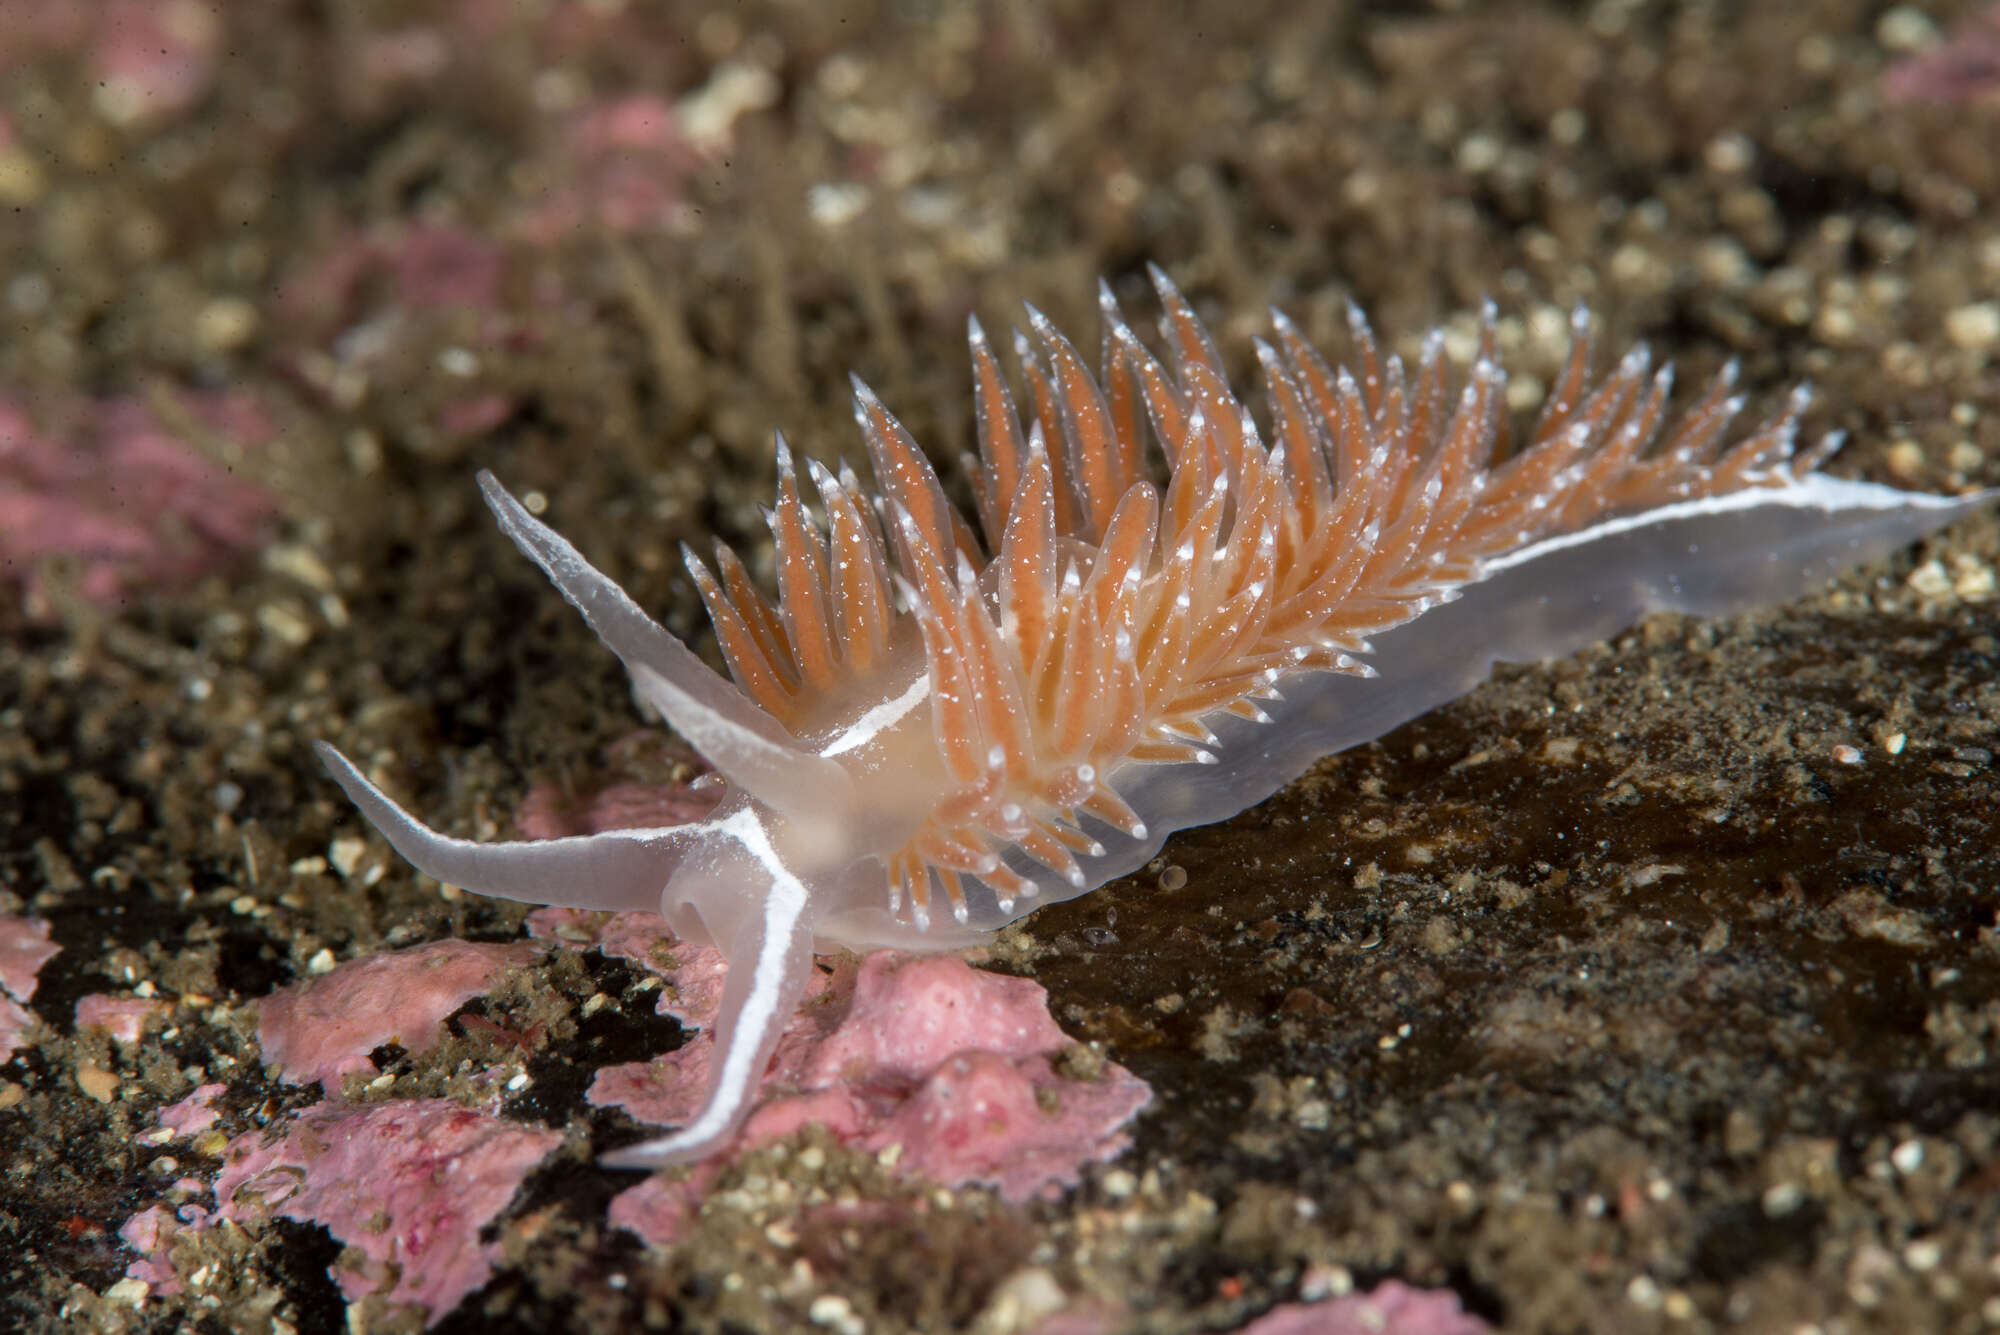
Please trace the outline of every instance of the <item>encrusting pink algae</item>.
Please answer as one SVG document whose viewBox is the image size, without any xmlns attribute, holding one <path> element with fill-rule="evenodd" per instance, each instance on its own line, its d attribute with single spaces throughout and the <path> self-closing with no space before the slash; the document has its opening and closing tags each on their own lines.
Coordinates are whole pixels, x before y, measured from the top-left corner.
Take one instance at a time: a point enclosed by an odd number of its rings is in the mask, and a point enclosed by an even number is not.
<svg viewBox="0 0 2000 1335">
<path fill-rule="evenodd" d="M 303 1111 L 278 1138 L 252 1131 L 228 1143 L 214 1188 L 215 1210 L 183 1205 L 177 1215 L 153 1205 L 124 1224 L 120 1235 L 142 1255 L 126 1272 L 168 1294 L 180 1292 L 184 1281 L 172 1258 L 178 1234 L 204 1231 L 226 1221 L 253 1230 L 276 1216 L 324 1226 L 350 1249 L 330 1269 L 348 1301 L 380 1292 L 391 1304 L 416 1306 L 432 1326 L 489 1277 L 501 1251 L 498 1242 L 481 1242 L 481 1230 L 510 1202 L 526 1174 L 561 1143 L 562 1136 L 437 1098 L 355 1105 L 332 1099 Z"/>
<path fill-rule="evenodd" d="M 343 963 L 320 977 L 282 988 L 259 1003 L 258 1037 L 266 1061 L 292 1083 L 321 1083 L 329 1093 L 338 1093 L 342 1076 L 377 1069 L 368 1054 L 391 1041 L 413 1054 L 425 1052 L 441 1039 L 443 1021 L 469 999 L 482 993 L 501 973 L 536 959 L 542 950 L 531 942 L 497 946 L 446 939 L 398 952 L 382 952 Z"/>
<path fill-rule="evenodd" d="M 105 605 L 146 587 L 182 587 L 204 575 L 228 569 L 269 540 L 278 514 L 273 496 L 199 451 L 187 437 L 199 431 L 232 449 L 255 450 L 267 445 L 277 430 L 268 411 L 257 399 L 242 393 L 177 394 L 162 405 L 132 398 L 72 399 L 38 406 L 0 397 L 0 561 L 24 586 L 30 613 L 48 612 L 40 569 L 50 558 L 74 563 L 77 593 Z"/>
<path fill-rule="evenodd" d="M 1050 1019 L 1045 990 L 1032 982 L 975 970 L 956 957 L 911 957 L 885 951 L 843 960 L 814 983 L 784 1031 L 745 1126 L 715 1159 L 679 1179 L 648 1178 L 614 1200 L 611 1217 L 659 1246 L 680 1237 L 720 1166 L 744 1150 L 820 1124 L 844 1144 L 878 1154 L 890 1149 L 898 1170 L 952 1187 L 984 1182 L 1012 1201 L 1076 1183 L 1084 1163 L 1108 1159 L 1126 1144 L 1119 1129 L 1151 1099 L 1146 1085 L 1117 1064 L 1104 1063 L 1085 1078 L 1060 1073 L 1061 1058 L 1074 1045 Z M 621 1108 L 642 1122 L 673 1125 L 696 1111 L 707 1088 L 714 1051 L 713 1025 L 727 969 L 719 950 L 676 943 L 653 914 L 606 915 L 547 908 L 530 916 L 531 931 L 573 947 L 591 946 L 633 961 L 664 978 L 659 1010 L 700 1031 L 689 1043 L 656 1059 L 606 1068 L 595 1077 L 588 1096 L 591 1104 Z"/>
<path fill-rule="evenodd" d="M 99 993 L 79 998 L 73 1012 L 78 1031 L 94 1030 L 103 1033 L 122 1046 L 129 1046 L 139 1041 L 148 1025 L 172 1012 L 171 1003 L 159 997 L 123 996 Z"/>
<path fill-rule="evenodd" d="M 621 957 L 663 979 L 658 1009 L 699 1032 L 665 1057 L 600 1070 L 587 1097 L 594 1106 L 622 1108 L 640 1121 L 675 1121 L 702 1098 L 726 969 L 719 951 L 677 942 L 656 915 L 540 910 L 529 918 L 533 940 L 504 946 L 450 940 L 353 959 L 314 979 L 279 990 L 257 1006 L 264 1059 L 290 1083 L 321 1083 L 333 1097 L 270 1129 L 243 1132 L 219 1148 L 223 1166 L 212 1184 L 188 1177 L 175 1185 L 187 1195 L 213 1191 L 214 1207 L 152 1205 L 127 1221 L 120 1234 L 140 1255 L 126 1273 L 168 1295 L 183 1290 L 175 1243 L 227 1221 L 254 1232 L 275 1216 L 320 1224 L 359 1254 L 332 1267 L 343 1294 L 417 1307 L 433 1325 L 490 1276 L 499 1245 L 479 1242 L 480 1230 L 506 1206 L 525 1175 L 560 1143 L 563 1135 L 437 1098 L 352 1104 L 337 1097 L 344 1076 L 375 1071 L 370 1053 L 391 1041 L 417 1056 L 436 1044 L 450 1013 L 553 945 Z M 1146 1084 L 1109 1062 L 1082 1078 L 1060 1071 L 1071 1041 L 1053 1024 L 1041 986 L 972 969 L 961 960 L 874 953 L 823 976 L 786 1027 L 754 1112 L 730 1147 L 678 1178 L 650 1177 L 612 1200 L 608 1218 L 656 1247 L 683 1240 L 719 1171 L 737 1153 L 820 1123 L 839 1140 L 945 1187 L 985 1182 L 1013 1201 L 1076 1183 L 1084 1163 L 1107 1159 L 1126 1145 L 1119 1129 L 1151 1099 Z M 214 1124 L 221 1085 L 209 1085 L 159 1114 L 142 1141 L 158 1145 L 200 1134 Z"/>
<path fill-rule="evenodd" d="M 0 915 L 0 1060 L 4 1060 L 25 1043 L 27 1031 L 36 1019 L 22 1004 L 32 999 L 38 986 L 37 976 L 41 967 L 62 949 L 50 941 L 50 925 L 45 921 L 12 915 Z"/>
<path fill-rule="evenodd" d="M 1233 1335 L 1482 1335 L 1492 1329 L 1486 1322 L 1465 1312 L 1456 1295 L 1449 1292 L 1426 1292 L 1391 1279 L 1369 1292 L 1352 1294 L 1311 1303 L 1283 1303 L 1237 1331 Z"/>
</svg>

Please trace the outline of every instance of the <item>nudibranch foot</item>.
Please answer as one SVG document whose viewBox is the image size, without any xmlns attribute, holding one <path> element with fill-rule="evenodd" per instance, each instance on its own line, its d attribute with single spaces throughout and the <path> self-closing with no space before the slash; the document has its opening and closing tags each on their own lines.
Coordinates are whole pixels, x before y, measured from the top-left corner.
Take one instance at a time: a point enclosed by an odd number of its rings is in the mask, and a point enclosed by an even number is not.
<svg viewBox="0 0 2000 1335">
<path fill-rule="evenodd" d="M 669 1136 L 629 1146 L 602 1156 L 602 1162 L 612 1168 L 649 1169 L 702 1158 L 732 1137 L 749 1112 L 782 1031 L 805 994 L 813 970 L 814 948 L 808 889 L 780 862 L 761 824 L 747 809 L 721 823 L 721 829 L 770 877 L 759 910 L 746 913 L 724 949 L 730 963 L 714 1033 L 717 1046 L 709 1090 L 697 1118 Z"/>
</svg>

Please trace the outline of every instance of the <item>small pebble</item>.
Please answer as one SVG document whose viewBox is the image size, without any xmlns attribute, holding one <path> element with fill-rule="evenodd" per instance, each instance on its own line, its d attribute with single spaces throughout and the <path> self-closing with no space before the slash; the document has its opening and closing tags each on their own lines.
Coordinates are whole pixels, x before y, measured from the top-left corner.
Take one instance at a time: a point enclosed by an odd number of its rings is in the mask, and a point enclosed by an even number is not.
<svg viewBox="0 0 2000 1335">
<path fill-rule="evenodd" d="M 101 1103 L 108 1103 L 117 1095 L 119 1083 L 116 1074 L 91 1065 L 84 1065 L 77 1068 L 76 1081 L 80 1089 L 91 1098 Z"/>
</svg>

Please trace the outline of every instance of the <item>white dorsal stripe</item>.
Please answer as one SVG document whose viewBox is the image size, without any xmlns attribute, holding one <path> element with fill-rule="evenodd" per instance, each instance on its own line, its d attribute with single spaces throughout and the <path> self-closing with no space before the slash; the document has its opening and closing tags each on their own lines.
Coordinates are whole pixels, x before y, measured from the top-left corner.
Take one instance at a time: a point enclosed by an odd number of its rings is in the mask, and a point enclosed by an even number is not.
<svg viewBox="0 0 2000 1335">
<path fill-rule="evenodd" d="M 1954 497 L 1903 491 L 1867 482 L 1814 474 L 1778 487 L 1758 487 L 1659 506 L 1544 539 L 1481 562 L 1482 576 L 1492 576 L 1566 549 L 1587 545 L 1633 530 L 1663 525 L 1684 519 L 1778 506 L 1819 510 L 1832 514 L 1849 511 L 1907 512 L 1944 511 L 1951 517 L 1970 513 L 2000 499 L 2000 488 Z M 1918 536 L 1944 522 L 1927 519 L 1898 527 Z M 1905 540 L 1899 536 L 1890 548 Z"/>
<path fill-rule="evenodd" d="M 819 751 L 821 757 L 831 757 L 864 747 L 920 705 L 929 694 L 930 682 L 928 673 L 919 673 L 908 688 L 895 698 L 872 707 Z"/>
</svg>

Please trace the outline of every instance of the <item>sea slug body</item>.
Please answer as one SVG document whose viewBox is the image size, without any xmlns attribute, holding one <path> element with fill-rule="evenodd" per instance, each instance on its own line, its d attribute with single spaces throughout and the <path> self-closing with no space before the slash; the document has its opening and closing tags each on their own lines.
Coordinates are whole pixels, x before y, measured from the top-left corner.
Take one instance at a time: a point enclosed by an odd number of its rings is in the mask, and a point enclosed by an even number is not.
<svg viewBox="0 0 2000 1335">
<path fill-rule="evenodd" d="M 773 529 L 779 596 L 769 601 L 726 546 L 711 566 L 686 554 L 734 682 L 721 678 L 483 472 L 479 483 L 500 524 L 624 662 L 638 690 L 723 776 L 728 793 L 709 818 L 684 825 L 527 842 L 479 843 L 439 835 L 403 811 L 330 746 L 319 748 L 333 776 L 404 857 L 439 880 L 505 898 L 595 910 L 658 910 L 682 938 L 721 946 L 731 963 L 716 1027 L 718 1059 L 705 1108 L 675 1134 L 609 1155 L 611 1164 L 643 1168 L 702 1156 L 727 1138 L 746 1112 L 779 1031 L 805 988 L 815 948 L 956 949 L 1047 902 L 1080 894 L 1147 861 L 1171 830 L 1224 818 L 1265 798 L 1321 756 L 1376 736 L 1483 681 L 1493 663 L 1559 657 L 1661 609 L 1712 615 L 1788 598 L 1990 503 L 1994 492 L 1944 499 L 1817 473 L 1839 438 L 1798 448 L 1803 389 L 1763 426 L 1725 442 L 1742 402 L 1727 370 L 1669 427 L 1670 375 L 1638 349 L 1593 383 L 1586 316 L 1529 438 L 1512 442 L 1490 308 L 1470 376 L 1456 390 L 1435 333 L 1412 369 L 1381 352 L 1360 313 L 1350 313 L 1358 365 L 1334 370 L 1283 317 L 1258 349 L 1270 414 L 1262 425 L 1229 387 L 1211 338 L 1182 294 L 1156 269 L 1165 359 L 1136 337 L 1104 287 L 1101 373 L 1038 312 L 1014 338 L 1026 414 L 976 320 L 969 331 L 980 459 L 973 465 L 978 528 L 951 504 L 921 449 L 864 385 L 854 403 L 881 496 L 808 460 L 806 486 L 781 438 Z"/>
</svg>

